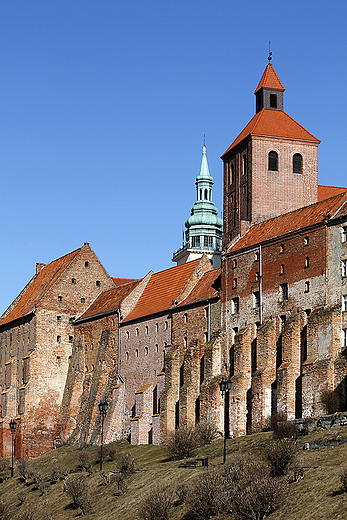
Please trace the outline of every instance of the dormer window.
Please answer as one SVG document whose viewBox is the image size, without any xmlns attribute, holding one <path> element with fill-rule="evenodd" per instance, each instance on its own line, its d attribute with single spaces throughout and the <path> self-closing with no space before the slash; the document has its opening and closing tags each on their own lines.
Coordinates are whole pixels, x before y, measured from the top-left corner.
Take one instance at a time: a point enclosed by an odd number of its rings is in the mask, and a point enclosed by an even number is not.
<svg viewBox="0 0 347 520">
<path fill-rule="evenodd" d="M 277 95 L 275 94 L 271 94 L 270 92 L 270 108 L 277 108 Z"/>
<path fill-rule="evenodd" d="M 268 169 L 271 171 L 278 171 L 278 155 L 276 151 L 270 151 L 268 157 Z"/>
</svg>

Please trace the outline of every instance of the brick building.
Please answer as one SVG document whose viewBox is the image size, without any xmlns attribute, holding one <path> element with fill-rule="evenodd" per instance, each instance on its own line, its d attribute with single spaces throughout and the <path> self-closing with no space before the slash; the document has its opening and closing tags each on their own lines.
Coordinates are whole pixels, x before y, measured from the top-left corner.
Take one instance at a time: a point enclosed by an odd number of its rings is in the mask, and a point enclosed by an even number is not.
<svg viewBox="0 0 347 520">
<path fill-rule="evenodd" d="M 52 448 L 55 435 L 55 429 L 63 394 L 74 337 L 73 319 L 89 305 L 102 290 L 113 287 L 114 283 L 100 263 L 87 242 L 79 249 L 54 261 L 47 265 L 37 263 L 35 275 L 2 316 L 0 322 L 0 381 L 1 403 L 0 442 L 0 455 L 5 457 L 11 454 L 11 439 L 9 423 L 13 417 L 17 421 L 16 448 L 17 458 L 31 458 Z"/>
</svg>

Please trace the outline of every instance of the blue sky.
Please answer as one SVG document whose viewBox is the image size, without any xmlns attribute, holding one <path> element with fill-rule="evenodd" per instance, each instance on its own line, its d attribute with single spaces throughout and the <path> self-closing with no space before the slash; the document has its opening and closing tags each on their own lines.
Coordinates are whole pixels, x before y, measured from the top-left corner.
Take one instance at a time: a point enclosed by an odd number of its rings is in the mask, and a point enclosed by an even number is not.
<svg viewBox="0 0 347 520">
<path fill-rule="evenodd" d="M 322 142 L 319 148 L 319 183 L 346 187 L 346 135 L 347 3 L 343 1 L 236 1 L 94 0 L 2 0 L 0 4 L 0 211 L 1 233 L 0 278 L 0 315 L 35 273 L 35 262 L 47 263 L 89 242 L 110 275 L 117 277 L 143 277 L 150 269 L 157 271 L 173 266 L 171 253 L 181 245 L 181 228 L 195 200 L 195 178 L 199 173 L 204 133 L 210 170 L 214 180 L 214 201 L 221 212 L 222 184 L 222 164 L 220 157 L 254 114 L 254 90 L 266 66 L 270 38 L 274 66 L 285 88 L 285 110 Z"/>
</svg>

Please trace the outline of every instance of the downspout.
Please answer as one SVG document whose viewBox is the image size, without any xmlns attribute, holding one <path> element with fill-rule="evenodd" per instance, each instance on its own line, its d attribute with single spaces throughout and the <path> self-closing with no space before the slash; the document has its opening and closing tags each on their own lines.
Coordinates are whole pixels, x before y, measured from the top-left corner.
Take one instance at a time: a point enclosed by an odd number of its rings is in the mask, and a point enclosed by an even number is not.
<svg viewBox="0 0 347 520">
<path fill-rule="evenodd" d="M 121 347 L 120 338 L 120 312 L 119 308 L 117 309 L 116 309 L 118 316 L 118 355 L 117 372 L 117 376 L 121 382 L 123 386 L 123 390 L 122 409 L 122 425 L 124 422 L 125 402 L 125 382 L 121 376 L 120 373 L 120 345 Z"/>
<path fill-rule="evenodd" d="M 262 325 L 263 317 L 263 311 L 262 304 L 263 306 L 262 289 L 262 247 L 260 244 L 259 249 L 259 315 L 260 325 Z"/>
<path fill-rule="evenodd" d="M 208 336 L 207 338 L 209 343 L 211 339 L 211 304 L 209 301 L 208 306 Z"/>
</svg>

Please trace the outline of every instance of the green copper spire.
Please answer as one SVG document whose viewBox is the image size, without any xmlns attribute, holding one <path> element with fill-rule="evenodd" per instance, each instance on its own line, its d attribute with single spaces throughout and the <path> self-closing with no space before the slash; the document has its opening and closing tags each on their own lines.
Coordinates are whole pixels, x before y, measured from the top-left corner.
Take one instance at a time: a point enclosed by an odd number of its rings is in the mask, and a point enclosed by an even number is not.
<svg viewBox="0 0 347 520">
<path fill-rule="evenodd" d="M 191 211 L 191 216 L 185 221 L 186 233 L 185 231 L 186 244 L 179 250 L 174 253 L 173 260 L 179 264 L 193 259 L 205 253 L 210 257 L 214 266 L 218 267 L 220 263 L 220 255 L 222 232 L 222 219 L 218 217 L 218 211 L 212 200 L 212 188 L 214 183 L 209 171 L 206 152 L 206 147 L 204 142 L 200 172 L 196 180 L 196 201 Z"/>
</svg>

